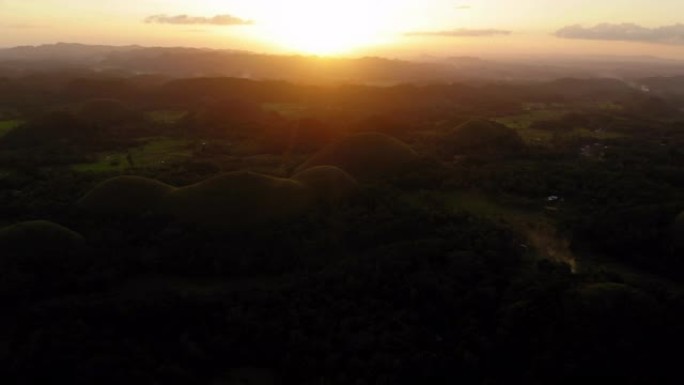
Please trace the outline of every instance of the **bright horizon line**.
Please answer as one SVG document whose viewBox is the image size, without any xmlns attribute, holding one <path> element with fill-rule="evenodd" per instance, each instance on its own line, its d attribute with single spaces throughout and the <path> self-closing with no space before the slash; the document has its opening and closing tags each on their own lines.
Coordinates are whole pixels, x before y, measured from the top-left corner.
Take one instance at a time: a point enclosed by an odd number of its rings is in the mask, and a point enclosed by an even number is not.
<svg viewBox="0 0 684 385">
<path fill-rule="evenodd" d="M 242 48 L 220 47 L 193 45 L 163 44 L 117 43 L 93 43 L 73 41 L 55 41 L 29 44 L 7 45 L 0 45 L 0 50 L 30 47 L 37 48 L 45 46 L 68 45 L 76 45 L 93 47 L 97 46 L 118 48 L 135 47 L 152 49 L 157 48 L 194 49 L 212 51 L 231 51 L 240 53 L 271 56 L 294 56 L 325 59 L 352 59 L 375 58 L 395 60 L 415 61 L 421 57 L 432 57 L 436 59 L 459 58 L 472 58 L 488 60 L 496 60 L 507 59 L 511 60 L 530 59 L 538 59 L 575 58 L 634 59 L 641 58 L 661 61 L 684 62 L 684 57 L 674 57 L 665 55 L 651 54 L 595 53 L 583 53 L 579 52 L 571 53 L 556 52 L 550 53 L 506 54 L 499 55 L 484 53 L 477 55 L 465 53 L 452 52 L 436 53 L 416 52 L 400 54 L 376 54 L 369 52 L 362 53 L 324 54 L 296 51 L 289 51 L 276 52 L 268 50 L 254 50 Z"/>
</svg>

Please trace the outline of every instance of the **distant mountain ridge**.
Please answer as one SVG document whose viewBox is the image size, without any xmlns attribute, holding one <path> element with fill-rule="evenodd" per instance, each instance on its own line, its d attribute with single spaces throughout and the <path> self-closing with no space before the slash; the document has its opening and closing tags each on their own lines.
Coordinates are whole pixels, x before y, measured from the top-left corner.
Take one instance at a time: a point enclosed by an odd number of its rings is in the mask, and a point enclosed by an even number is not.
<svg viewBox="0 0 684 385">
<path fill-rule="evenodd" d="M 58 43 L 36 46 L 24 46 L 0 49 L 0 77 L 22 76 L 32 72 L 71 69 L 105 72 L 110 71 L 132 75 L 160 75 L 172 77 L 194 77 L 223 76 L 256 79 L 273 79 L 315 83 L 324 82 L 338 82 L 380 84 L 453 82 L 478 80 L 493 81 L 545 81 L 568 77 L 586 78 L 605 77 L 620 79 L 633 79 L 666 76 L 684 75 L 684 62 L 652 58 L 641 60 L 620 57 L 600 59 L 595 57 L 559 58 L 516 60 L 490 60 L 474 57 L 448 57 L 422 56 L 412 61 L 377 57 L 345 58 L 331 58 L 312 56 L 263 54 L 245 51 L 209 49 L 205 48 L 89 45 L 73 43 Z"/>
<path fill-rule="evenodd" d="M 37 46 L 19 46 L 11 48 L 0 49 L 0 60 L 13 60 L 22 61 L 45 60 L 52 60 L 60 62 L 96 62 L 102 60 L 108 55 L 114 52 L 127 52 L 143 49 L 143 47 L 134 45 L 130 46 L 89 45 L 73 43 L 57 43 Z"/>
</svg>

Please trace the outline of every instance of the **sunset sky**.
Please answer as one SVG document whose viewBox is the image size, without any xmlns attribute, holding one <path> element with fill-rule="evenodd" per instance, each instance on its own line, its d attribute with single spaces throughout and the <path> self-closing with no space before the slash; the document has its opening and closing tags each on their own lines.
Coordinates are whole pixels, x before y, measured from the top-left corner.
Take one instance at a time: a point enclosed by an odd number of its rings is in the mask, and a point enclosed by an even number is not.
<svg viewBox="0 0 684 385">
<path fill-rule="evenodd" d="M 94 44 L 182 46 L 241 49 L 262 52 L 319 54 L 404 56 L 409 55 L 469 55 L 492 56 L 553 54 L 650 55 L 684 59 L 684 23 L 684 1 L 680 0 L 463 0 L 353 0 L 337 1 L 315 0 L 134 0 L 0 0 L 0 46 L 71 42 Z"/>
</svg>

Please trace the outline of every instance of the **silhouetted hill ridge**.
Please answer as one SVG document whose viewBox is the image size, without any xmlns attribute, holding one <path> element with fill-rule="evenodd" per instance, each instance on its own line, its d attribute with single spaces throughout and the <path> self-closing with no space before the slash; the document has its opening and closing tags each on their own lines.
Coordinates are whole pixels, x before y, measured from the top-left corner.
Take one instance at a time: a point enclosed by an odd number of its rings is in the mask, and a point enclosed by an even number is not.
<svg viewBox="0 0 684 385">
<path fill-rule="evenodd" d="M 473 81 L 548 81 L 563 78 L 612 78 L 618 80 L 684 75 L 684 66 L 673 60 L 637 60 L 619 57 L 611 58 L 560 57 L 496 60 L 475 57 L 455 56 L 442 58 L 427 56 L 409 60 L 367 56 L 356 58 L 337 58 L 300 55 L 277 55 L 234 50 L 184 47 L 161 47 L 90 45 L 71 43 L 57 43 L 35 46 L 22 46 L 0 50 L 0 76 L 17 77 L 33 73 L 68 69 L 100 72 L 117 72 L 132 75 L 159 75 L 171 77 L 236 77 L 260 80 L 274 79 L 312 83 L 363 83 L 377 85 L 388 85 L 402 83 L 435 83 Z"/>
</svg>

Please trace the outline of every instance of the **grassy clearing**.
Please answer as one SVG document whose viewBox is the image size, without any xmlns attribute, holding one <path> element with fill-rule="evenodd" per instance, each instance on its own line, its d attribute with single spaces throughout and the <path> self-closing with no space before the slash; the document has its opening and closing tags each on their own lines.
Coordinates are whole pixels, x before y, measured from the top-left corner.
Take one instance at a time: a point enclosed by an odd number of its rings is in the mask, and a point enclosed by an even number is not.
<svg viewBox="0 0 684 385">
<path fill-rule="evenodd" d="M 507 223 L 524 222 L 537 222 L 545 220 L 544 214 L 541 211 L 541 204 L 539 211 L 527 208 L 525 209 L 516 207 L 498 202 L 494 199 L 476 192 L 466 191 L 456 191 L 443 194 L 443 198 L 450 210 L 467 212 L 477 216 L 496 221 L 502 221 Z"/>
<path fill-rule="evenodd" d="M 14 120 L 6 120 L 0 121 L 0 137 L 2 137 L 23 123 L 23 121 L 21 120 L 16 119 Z"/>
<path fill-rule="evenodd" d="M 508 225 L 527 240 L 525 247 L 534 252 L 531 257 L 541 257 L 551 260 L 568 264 L 574 272 L 578 270 L 577 258 L 570 249 L 570 243 L 568 239 L 559 234 L 552 218 L 548 217 L 543 210 L 522 209 L 499 203 L 492 198 L 474 192 L 461 191 L 447 193 L 443 196 L 449 210 L 467 212 L 473 215 Z"/>
<path fill-rule="evenodd" d="M 125 158 L 125 154 L 121 153 L 103 153 L 98 155 L 97 160 L 90 163 L 85 163 L 73 165 L 72 169 L 77 172 L 100 173 L 122 172 L 124 170 L 128 168 Z"/>
<path fill-rule="evenodd" d="M 519 129 L 525 129 L 529 128 L 531 124 L 538 121 L 558 119 L 572 111 L 566 108 L 554 108 L 552 109 L 532 109 L 522 114 L 507 116 L 495 119 L 495 120 L 512 128 Z"/>
<path fill-rule="evenodd" d="M 95 161 L 88 163 L 78 164 L 73 166 L 74 170 L 80 172 L 93 172 L 97 173 L 112 172 L 120 172 L 132 168 L 152 168 L 161 167 L 188 159 L 192 154 L 192 143 L 186 140 L 166 138 L 146 138 L 141 146 L 132 148 L 128 151 L 100 153 Z M 129 163 L 129 153 L 132 163 Z"/>
<path fill-rule="evenodd" d="M 503 117 L 495 119 L 494 120 L 516 130 L 525 141 L 529 143 L 546 143 L 552 139 L 552 133 L 544 130 L 540 130 L 529 128 L 533 123 L 539 121 L 558 119 L 571 111 L 564 108 L 555 108 L 553 109 L 534 109 L 522 114 Z"/>
<path fill-rule="evenodd" d="M 495 119 L 494 120 L 516 130 L 526 142 L 541 144 L 548 143 L 553 137 L 553 133 L 546 130 L 533 129 L 531 126 L 534 122 L 559 119 L 564 115 L 571 112 L 569 108 L 560 108 L 548 109 L 531 110 L 523 114 L 508 116 Z M 572 131 L 564 132 L 563 135 L 570 136 L 574 136 L 599 140 L 615 139 L 624 137 L 624 135 L 617 133 L 603 130 L 599 131 L 586 128 L 577 128 Z M 607 103 L 606 108 L 617 108 Z"/>
<path fill-rule="evenodd" d="M 143 165 L 151 165 L 153 164 L 188 158 L 192 153 L 192 142 L 184 139 L 158 138 L 153 138 L 148 141 L 140 148 L 131 150 L 135 163 L 139 162 Z"/>
<path fill-rule="evenodd" d="M 615 139 L 622 138 L 626 136 L 619 133 L 607 131 L 600 131 L 592 130 L 585 128 L 574 129 L 573 133 L 574 133 L 582 137 L 588 137 L 600 140 Z"/>
<path fill-rule="evenodd" d="M 603 110 L 601 111 L 615 112 L 624 111 L 624 107 L 622 105 L 612 102 L 607 102 L 598 105 L 598 109 Z"/>
<path fill-rule="evenodd" d="M 301 118 L 307 116 L 307 107 L 300 104 L 294 103 L 267 103 L 262 105 L 262 108 L 267 111 L 277 113 L 289 118 Z"/>
<path fill-rule="evenodd" d="M 159 110 L 155 111 L 151 111 L 146 114 L 149 119 L 156 123 L 165 124 L 169 125 L 174 124 L 178 122 L 186 116 L 188 112 L 184 110 Z"/>
<path fill-rule="evenodd" d="M 568 264 L 574 272 L 591 275 L 603 272 L 607 272 L 619 275 L 628 283 L 638 286 L 663 286 L 674 292 L 682 292 L 684 288 L 682 284 L 632 267 L 626 264 L 598 255 L 575 254 L 571 249 L 569 239 L 558 232 L 554 219 L 542 210 L 528 209 L 522 209 L 498 202 L 495 198 L 482 195 L 476 192 L 461 191 L 443 193 L 442 197 L 450 210 L 467 212 L 473 215 L 485 218 L 493 221 L 507 224 L 526 239 L 529 250 L 535 252 L 529 257 L 536 258 L 542 257 L 551 260 Z"/>
</svg>

